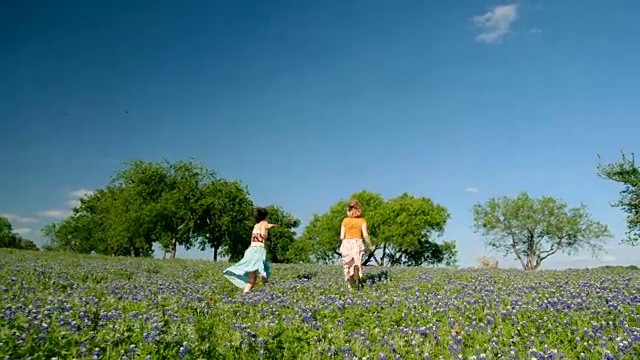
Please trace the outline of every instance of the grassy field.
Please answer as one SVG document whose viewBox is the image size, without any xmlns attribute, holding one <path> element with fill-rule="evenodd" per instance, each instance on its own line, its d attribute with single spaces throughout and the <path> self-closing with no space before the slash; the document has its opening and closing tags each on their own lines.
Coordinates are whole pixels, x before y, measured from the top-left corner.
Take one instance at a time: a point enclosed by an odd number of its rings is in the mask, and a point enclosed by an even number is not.
<svg viewBox="0 0 640 360">
<path fill-rule="evenodd" d="M 306 265 L 274 265 L 271 283 L 244 297 L 220 273 L 227 264 L 208 261 L 137 259 L 0 250 L 0 359 L 67 359 L 78 358 L 101 359 L 322 359 L 640 359 L 640 272 L 622 269 L 607 269 L 525 272 L 514 270 L 494 270 L 392 269 L 366 267 L 368 285 L 352 293 L 345 291 L 340 268 L 336 266 Z"/>
</svg>

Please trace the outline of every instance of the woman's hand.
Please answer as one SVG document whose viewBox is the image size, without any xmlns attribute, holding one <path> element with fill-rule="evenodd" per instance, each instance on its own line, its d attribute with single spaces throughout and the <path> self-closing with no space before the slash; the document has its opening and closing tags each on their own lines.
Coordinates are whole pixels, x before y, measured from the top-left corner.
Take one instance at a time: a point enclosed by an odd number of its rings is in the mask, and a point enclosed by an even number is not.
<svg viewBox="0 0 640 360">
<path fill-rule="evenodd" d="M 369 249 L 369 250 L 372 254 L 375 250 L 375 246 L 374 246 L 370 244 Z"/>
</svg>

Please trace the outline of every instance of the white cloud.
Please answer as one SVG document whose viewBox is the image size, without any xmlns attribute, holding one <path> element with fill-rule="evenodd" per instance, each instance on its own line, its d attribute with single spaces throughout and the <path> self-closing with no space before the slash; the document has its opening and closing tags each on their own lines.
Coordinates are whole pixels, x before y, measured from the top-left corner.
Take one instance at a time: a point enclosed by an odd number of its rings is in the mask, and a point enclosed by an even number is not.
<svg viewBox="0 0 640 360">
<path fill-rule="evenodd" d="M 30 218 L 17 215 L 13 214 L 0 214 L 0 216 L 7 218 L 10 222 L 21 223 L 32 223 L 37 221 L 37 219 Z"/>
<path fill-rule="evenodd" d="M 68 203 L 66 204 L 73 208 L 78 207 L 80 205 L 80 201 L 75 199 L 65 202 Z"/>
<path fill-rule="evenodd" d="M 79 199 L 84 198 L 90 196 L 95 192 L 93 191 L 82 188 L 82 189 L 75 190 L 70 192 L 69 196 L 73 198 L 65 203 L 72 208 L 79 207 L 80 203 Z"/>
<path fill-rule="evenodd" d="M 467 192 L 474 193 L 478 193 L 479 191 L 479 189 L 474 187 L 469 187 L 464 190 Z"/>
<path fill-rule="evenodd" d="M 495 43 L 501 43 L 504 36 L 505 36 L 511 32 L 511 26 L 518 18 L 518 8 L 517 4 L 511 4 L 509 5 L 505 5 L 497 6 L 490 11 L 482 15 L 476 16 L 472 18 L 473 22 L 483 31 L 476 38 L 477 41 L 490 44 Z"/>
<path fill-rule="evenodd" d="M 52 218 L 56 218 L 60 219 L 65 218 L 71 215 L 71 211 L 69 210 L 62 210 L 56 209 L 54 210 L 50 210 L 42 211 L 37 213 L 38 216 Z"/>
<path fill-rule="evenodd" d="M 95 192 L 83 188 L 81 189 L 70 192 L 70 196 L 76 198 L 80 198 L 92 195 Z"/>
<path fill-rule="evenodd" d="M 542 33 L 542 30 L 538 28 L 531 28 L 533 29 L 526 30 L 525 33 L 530 34 L 538 34 Z"/>
<path fill-rule="evenodd" d="M 20 235 L 24 235 L 28 233 L 32 232 L 32 229 L 28 228 L 17 228 L 13 230 L 16 233 Z"/>
<path fill-rule="evenodd" d="M 80 199 L 93 195 L 94 191 L 82 188 L 77 190 L 71 191 L 67 195 L 72 198 L 66 202 L 66 206 L 67 205 L 71 208 L 75 208 L 80 205 Z M 41 217 L 53 218 L 62 219 L 68 217 L 72 215 L 72 211 L 68 209 L 54 209 L 38 212 L 37 215 Z"/>
</svg>

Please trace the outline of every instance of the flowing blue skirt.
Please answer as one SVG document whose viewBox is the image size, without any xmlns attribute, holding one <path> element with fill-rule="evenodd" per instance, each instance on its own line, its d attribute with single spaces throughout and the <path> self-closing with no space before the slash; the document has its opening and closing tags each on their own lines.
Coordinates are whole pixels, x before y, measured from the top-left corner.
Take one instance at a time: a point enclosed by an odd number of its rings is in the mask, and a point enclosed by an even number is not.
<svg viewBox="0 0 640 360">
<path fill-rule="evenodd" d="M 256 271 L 265 278 L 269 278 L 270 272 L 270 265 L 266 256 L 266 251 L 264 247 L 249 247 L 245 252 L 243 258 L 238 262 L 232 266 L 224 270 L 223 275 L 237 287 L 242 288 L 249 282 L 248 274 Z M 256 274 L 256 280 L 258 280 L 258 275 Z"/>
</svg>

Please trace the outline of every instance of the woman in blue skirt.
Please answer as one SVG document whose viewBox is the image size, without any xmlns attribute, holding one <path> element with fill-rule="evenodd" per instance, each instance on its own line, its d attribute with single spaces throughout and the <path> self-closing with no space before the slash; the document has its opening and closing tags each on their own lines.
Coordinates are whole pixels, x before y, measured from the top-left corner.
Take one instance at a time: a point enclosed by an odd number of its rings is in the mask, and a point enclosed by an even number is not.
<svg viewBox="0 0 640 360">
<path fill-rule="evenodd" d="M 254 225 L 252 232 L 251 243 L 248 249 L 245 251 L 244 256 L 238 263 L 224 270 L 223 275 L 238 287 L 243 289 L 243 294 L 249 292 L 255 284 L 256 280 L 256 273 L 259 273 L 261 279 L 265 284 L 270 274 L 270 265 L 266 257 L 265 241 L 268 236 L 268 230 L 276 224 L 270 224 L 267 219 L 268 215 L 268 211 L 264 208 L 258 208 L 256 211 Z"/>
</svg>

